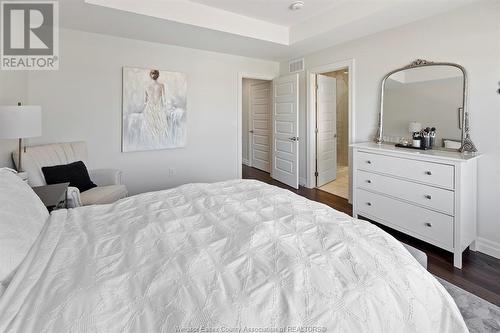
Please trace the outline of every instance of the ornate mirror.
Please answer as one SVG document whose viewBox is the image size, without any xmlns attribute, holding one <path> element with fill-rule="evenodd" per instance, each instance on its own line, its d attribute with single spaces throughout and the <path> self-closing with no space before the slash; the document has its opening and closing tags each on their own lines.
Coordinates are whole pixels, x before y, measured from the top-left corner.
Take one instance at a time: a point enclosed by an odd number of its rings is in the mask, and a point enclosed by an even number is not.
<svg viewBox="0 0 500 333">
<path fill-rule="evenodd" d="M 469 113 L 467 107 L 467 77 L 465 69 L 458 64 L 417 60 L 409 65 L 392 71 L 385 76 L 382 82 L 381 93 L 381 101 L 378 133 L 376 139 L 379 143 L 383 142 L 392 143 L 409 148 L 453 150 L 463 152 L 473 152 L 478 151 L 470 139 L 468 124 L 469 120 Z"/>
</svg>

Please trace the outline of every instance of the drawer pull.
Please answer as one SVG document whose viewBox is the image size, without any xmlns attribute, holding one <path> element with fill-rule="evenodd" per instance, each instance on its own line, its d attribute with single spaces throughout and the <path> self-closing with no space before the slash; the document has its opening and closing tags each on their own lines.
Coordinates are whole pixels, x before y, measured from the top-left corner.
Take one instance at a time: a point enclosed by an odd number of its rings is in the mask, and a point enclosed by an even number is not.
<svg viewBox="0 0 500 333">
<path fill-rule="evenodd" d="M 425 222 L 425 226 L 428 227 L 432 227 L 432 223 L 427 222 L 426 224 Z"/>
<path fill-rule="evenodd" d="M 430 195 L 425 195 L 425 198 L 431 200 L 432 198 L 432 196 Z"/>
<path fill-rule="evenodd" d="M 372 162 L 369 160 L 366 161 L 367 164 L 371 164 Z"/>
<path fill-rule="evenodd" d="M 365 203 L 369 206 L 371 206 L 373 204 L 370 202 Z"/>
<path fill-rule="evenodd" d="M 367 183 L 371 184 L 373 182 L 370 180 L 366 180 Z"/>
<path fill-rule="evenodd" d="M 425 174 L 428 175 L 432 175 L 432 172 L 430 171 L 426 171 Z"/>
</svg>

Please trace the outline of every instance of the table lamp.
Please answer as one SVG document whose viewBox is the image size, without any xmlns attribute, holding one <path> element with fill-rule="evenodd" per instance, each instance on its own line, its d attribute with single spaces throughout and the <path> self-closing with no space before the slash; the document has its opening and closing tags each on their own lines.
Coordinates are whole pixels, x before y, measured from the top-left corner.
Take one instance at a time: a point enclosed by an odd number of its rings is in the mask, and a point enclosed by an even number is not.
<svg viewBox="0 0 500 333">
<path fill-rule="evenodd" d="M 22 172 L 22 139 L 41 136 L 41 106 L 23 105 L 19 102 L 17 106 L 0 106 L 0 139 L 19 139 L 19 151 L 17 168 L 18 172 Z"/>
</svg>

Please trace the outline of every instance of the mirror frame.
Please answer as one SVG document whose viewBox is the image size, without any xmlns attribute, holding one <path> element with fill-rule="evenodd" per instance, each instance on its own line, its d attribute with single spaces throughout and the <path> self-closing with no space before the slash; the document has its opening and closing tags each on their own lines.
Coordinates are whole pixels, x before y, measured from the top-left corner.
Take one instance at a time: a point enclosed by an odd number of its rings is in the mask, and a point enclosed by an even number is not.
<svg viewBox="0 0 500 333">
<path fill-rule="evenodd" d="M 386 81 L 392 74 L 409 69 L 433 66 L 449 66 L 457 68 L 463 73 L 463 77 L 464 79 L 462 95 L 463 95 L 462 102 L 463 111 L 462 118 L 461 146 L 457 151 L 464 153 L 468 153 L 477 152 L 477 149 L 470 138 L 469 117 L 469 112 L 467 103 L 468 81 L 467 73 L 464 67 L 456 63 L 444 62 L 434 62 L 421 59 L 417 59 L 408 65 L 394 70 L 386 74 L 383 79 L 381 84 L 380 101 L 380 107 L 378 123 L 378 130 L 375 139 L 376 143 L 383 143 L 382 135 L 383 131 L 384 97 L 384 93 Z"/>
</svg>

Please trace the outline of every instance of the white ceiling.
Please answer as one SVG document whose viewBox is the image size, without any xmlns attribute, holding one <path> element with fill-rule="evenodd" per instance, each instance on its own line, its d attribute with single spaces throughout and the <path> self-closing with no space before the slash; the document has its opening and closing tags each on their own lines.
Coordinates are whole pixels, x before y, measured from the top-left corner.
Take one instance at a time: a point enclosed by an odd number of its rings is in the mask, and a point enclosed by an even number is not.
<svg viewBox="0 0 500 333">
<path fill-rule="evenodd" d="M 314 52 L 324 48 L 455 9 L 461 6 L 480 1 L 497 1 L 495 0 L 304 0 L 305 6 L 302 10 L 292 11 L 287 8 L 292 0 L 65 0 L 60 2 L 60 21 L 62 27 L 129 38 L 259 58 L 275 60 L 283 60 Z"/>
<path fill-rule="evenodd" d="M 85 0 L 86 3 L 138 14 L 161 19 L 195 26 L 204 28 L 272 42 L 287 45 L 289 44 L 289 29 L 284 26 L 252 18 L 248 16 L 233 13 L 228 11 L 186 0 Z"/>
<path fill-rule="evenodd" d="M 303 0 L 306 5 L 300 10 L 292 11 L 288 9 L 293 0 L 189 0 L 191 1 L 231 12 L 243 15 L 283 26 L 290 27 L 299 23 L 307 19 L 322 13 L 346 2 L 346 0 Z"/>
</svg>

